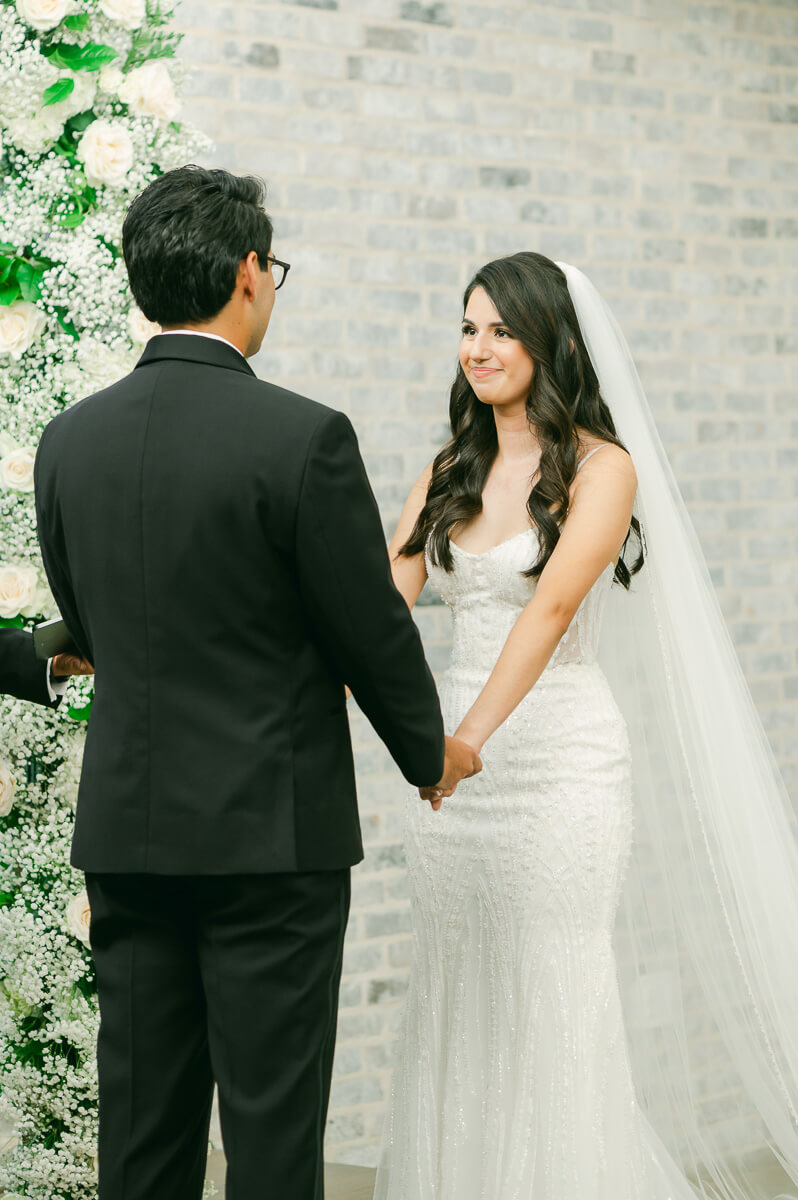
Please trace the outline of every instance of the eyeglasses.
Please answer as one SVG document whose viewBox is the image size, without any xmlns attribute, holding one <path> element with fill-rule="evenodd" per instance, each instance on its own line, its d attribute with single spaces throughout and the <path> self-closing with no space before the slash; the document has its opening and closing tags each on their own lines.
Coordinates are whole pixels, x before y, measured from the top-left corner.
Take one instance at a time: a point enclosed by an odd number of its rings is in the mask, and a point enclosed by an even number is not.
<svg viewBox="0 0 798 1200">
<path fill-rule="evenodd" d="M 272 273 L 275 280 L 275 291 L 279 289 L 283 284 L 290 268 L 290 264 L 276 259 L 273 255 L 269 254 L 266 259 L 272 263 Z M 276 268 L 280 268 L 280 272 L 276 272 Z"/>
</svg>

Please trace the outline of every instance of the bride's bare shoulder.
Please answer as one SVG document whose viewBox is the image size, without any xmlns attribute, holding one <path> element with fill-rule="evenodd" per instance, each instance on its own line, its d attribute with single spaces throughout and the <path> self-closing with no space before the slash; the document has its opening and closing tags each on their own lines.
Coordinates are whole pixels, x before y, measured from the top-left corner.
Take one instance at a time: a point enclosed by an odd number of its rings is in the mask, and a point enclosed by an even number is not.
<svg viewBox="0 0 798 1200">
<path fill-rule="evenodd" d="M 414 483 L 412 490 L 420 492 L 425 496 L 429 487 L 433 471 L 434 461 L 431 461 L 424 469 Z"/>
</svg>

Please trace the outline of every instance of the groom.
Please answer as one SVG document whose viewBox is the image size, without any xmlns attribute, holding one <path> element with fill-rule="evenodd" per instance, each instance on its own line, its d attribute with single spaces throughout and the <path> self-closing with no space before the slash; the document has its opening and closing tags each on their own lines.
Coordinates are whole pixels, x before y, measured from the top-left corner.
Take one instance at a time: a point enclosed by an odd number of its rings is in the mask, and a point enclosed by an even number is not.
<svg viewBox="0 0 798 1200">
<path fill-rule="evenodd" d="M 198 1200 L 202 1192 L 213 1081 L 218 1082 L 229 1200 L 319 1200 L 323 1195 L 322 1139 L 329 1094 L 342 949 L 350 896 L 350 867 L 363 858 L 344 690 L 347 684 L 411 785 L 450 788 L 481 765 L 468 746 L 445 738 L 436 691 L 409 610 L 393 585 L 380 519 L 349 419 L 334 410 L 256 379 L 246 360 L 261 344 L 286 267 L 274 259 L 260 181 L 187 166 L 158 178 L 134 202 L 124 223 L 123 248 L 133 293 L 144 314 L 168 331 L 151 339 L 133 374 L 60 414 L 45 430 L 36 461 L 36 497 L 42 553 L 52 589 L 76 644 L 96 668 L 96 692 L 80 787 L 72 861 L 86 872 L 101 1018 L 98 1052 L 100 1099 L 99 1200 Z"/>
</svg>

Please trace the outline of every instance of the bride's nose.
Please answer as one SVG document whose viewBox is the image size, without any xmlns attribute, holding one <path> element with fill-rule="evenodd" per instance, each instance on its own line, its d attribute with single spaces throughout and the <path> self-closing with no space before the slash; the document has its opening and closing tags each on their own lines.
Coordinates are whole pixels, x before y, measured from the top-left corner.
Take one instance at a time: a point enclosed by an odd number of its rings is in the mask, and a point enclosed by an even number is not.
<svg viewBox="0 0 798 1200">
<path fill-rule="evenodd" d="M 490 357 L 490 351 L 486 346 L 481 339 L 482 335 L 476 334 L 469 348 L 469 357 L 474 362 L 482 362 Z"/>
</svg>

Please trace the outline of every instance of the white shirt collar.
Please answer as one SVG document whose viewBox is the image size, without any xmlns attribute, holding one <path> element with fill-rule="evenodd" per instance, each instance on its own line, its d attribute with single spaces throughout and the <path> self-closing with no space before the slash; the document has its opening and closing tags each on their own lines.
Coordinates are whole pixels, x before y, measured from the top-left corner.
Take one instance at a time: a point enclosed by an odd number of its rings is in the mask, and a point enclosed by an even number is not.
<svg viewBox="0 0 798 1200">
<path fill-rule="evenodd" d="M 245 357 L 240 350 L 240 349 L 227 339 L 214 333 L 187 329 L 170 329 L 154 336 L 169 336 L 173 334 L 190 335 L 203 337 L 217 340 L 226 344 L 235 350 L 242 358 Z"/>
</svg>

